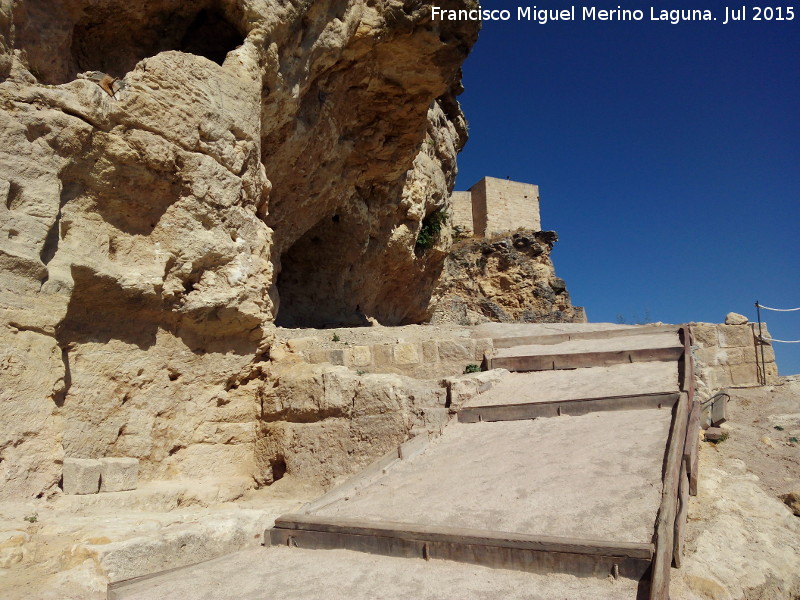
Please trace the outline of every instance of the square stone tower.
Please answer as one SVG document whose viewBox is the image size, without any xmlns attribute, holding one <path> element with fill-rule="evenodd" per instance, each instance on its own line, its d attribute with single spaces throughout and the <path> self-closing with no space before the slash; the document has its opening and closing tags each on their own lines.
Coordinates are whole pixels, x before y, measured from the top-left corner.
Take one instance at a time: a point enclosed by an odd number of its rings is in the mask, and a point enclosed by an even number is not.
<svg viewBox="0 0 800 600">
<path fill-rule="evenodd" d="M 541 230 L 539 203 L 539 187 L 535 185 L 490 177 L 485 177 L 470 188 L 469 192 L 454 192 L 450 199 L 453 209 L 453 224 L 458 227 L 465 233 L 485 237 L 510 232 L 522 228 L 537 231 Z"/>
</svg>

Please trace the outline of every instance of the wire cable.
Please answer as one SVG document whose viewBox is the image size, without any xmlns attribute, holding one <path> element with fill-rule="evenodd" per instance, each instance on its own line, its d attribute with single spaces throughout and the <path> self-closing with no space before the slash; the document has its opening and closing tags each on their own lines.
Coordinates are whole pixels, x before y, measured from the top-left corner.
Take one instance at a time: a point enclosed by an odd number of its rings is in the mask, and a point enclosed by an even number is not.
<svg viewBox="0 0 800 600">
<path fill-rule="evenodd" d="M 772 308 L 756 303 L 757 306 L 764 309 L 773 311 L 782 312 L 789 312 L 800 311 L 800 307 L 787 309 Z"/>
<path fill-rule="evenodd" d="M 800 343 L 800 340 L 795 340 L 789 341 L 785 340 L 781 340 L 762 336 L 761 339 L 764 341 L 769 342 L 790 343 Z"/>
</svg>

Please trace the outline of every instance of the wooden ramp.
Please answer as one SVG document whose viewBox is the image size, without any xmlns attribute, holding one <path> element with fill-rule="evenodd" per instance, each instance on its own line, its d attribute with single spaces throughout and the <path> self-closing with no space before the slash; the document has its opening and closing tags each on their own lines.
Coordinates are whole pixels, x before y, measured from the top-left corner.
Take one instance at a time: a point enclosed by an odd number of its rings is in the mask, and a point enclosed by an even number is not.
<svg viewBox="0 0 800 600">
<path fill-rule="evenodd" d="M 537 367 L 585 370 L 575 377 L 592 380 L 591 370 L 649 361 L 668 362 L 675 378 L 663 379 L 634 393 L 573 397 L 561 391 L 554 400 L 531 396 L 534 390 L 511 397 L 474 398 L 437 439 L 415 438 L 362 473 L 306 507 L 301 514 L 283 515 L 266 534 L 265 543 L 301 548 L 348 549 L 393 556 L 451 560 L 533 572 L 562 572 L 580 576 L 623 577 L 649 583 L 652 600 L 668 600 L 670 565 L 680 566 L 688 494 L 696 491 L 699 408 L 694 399 L 690 328 L 648 328 L 638 332 L 590 332 L 586 338 L 571 332 L 569 339 L 548 340 L 524 338 L 521 346 L 497 347 L 486 362 L 519 371 L 537 371 Z M 627 380 L 623 367 L 615 367 L 619 383 Z"/>
</svg>

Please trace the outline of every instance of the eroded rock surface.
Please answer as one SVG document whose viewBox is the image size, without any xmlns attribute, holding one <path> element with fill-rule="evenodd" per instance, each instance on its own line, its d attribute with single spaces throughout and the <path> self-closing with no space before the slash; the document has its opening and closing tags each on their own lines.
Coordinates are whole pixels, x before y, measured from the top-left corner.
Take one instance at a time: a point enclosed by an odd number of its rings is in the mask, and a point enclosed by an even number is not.
<svg viewBox="0 0 800 600">
<path fill-rule="evenodd" d="M 453 322 L 463 325 L 473 325 L 487 322 L 578 323 L 586 321 L 584 309 L 572 305 L 564 280 L 556 276 L 550 254 L 558 237 L 554 231 L 519 231 L 490 238 L 469 238 L 455 243 L 445 262 L 445 267 L 433 295 L 430 308 L 434 324 Z"/>
<path fill-rule="evenodd" d="M 423 314 L 449 240 L 446 231 L 438 245 L 422 253 L 414 249 L 423 218 L 445 206 L 455 175 L 455 154 L 465 140 L 465 125 L 454 96 L 460 91 L 460 65 L 478 35 L 475 23 L 433 23 L 427 3 L 398 1 L 152 0 L 141 2 L 83 0 L 0 2 L 0 432 L 0 498 L 43 496 L 57 491 L 63 457 L 127 456 L 141 459 L 141 478 L 235 476 L 253 485 L 270 480 L 259 423 L 273 320 L 315 325 L 375 317 L 387 324 L 413 321 Z"/>
</svg>

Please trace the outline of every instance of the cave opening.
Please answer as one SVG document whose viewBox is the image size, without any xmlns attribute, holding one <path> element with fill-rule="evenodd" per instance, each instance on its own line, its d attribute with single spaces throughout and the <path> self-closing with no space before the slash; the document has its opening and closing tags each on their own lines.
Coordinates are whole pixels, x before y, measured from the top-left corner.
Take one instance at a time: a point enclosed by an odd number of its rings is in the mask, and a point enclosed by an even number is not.
<svg viewBox="0 0 800 600">
<path fill-rule="evenodd" d="M 360 268 L 365 246 L 369 244 L 369 238 L 363 239 L 365 230 L 357 225 L 355 216 L 337 213 L 322 219 L 301 237 L 281 255 L 281 270 L 276 282 L 280 303 L 275 322 L 277 326 L 292 328 L 298 327 L 319 328 L 369 326 L 370 322 L 363 311 L 370 303 L 368 295 L 370 287 L 367 283 L 368 275 Z"/>
<path fill-rule="evenodd" d="M 206 57 L 216 63 L 222 65 L 228 53 L 243 43 L 243 37 L 233 24 L 228 21 L 220 10 L 204 10 L 200 11 L 191 23 L 182 39 L 178 50 Z"/>
<path fill-rule="evenodd" d="M 119 77 L 130 71 L 141 60 L 164 51 L 175 50 L 205 57 L 221 66 L 228 53 L 243 43 L 245 37 L 225 14 L 220 6 L 198 7 L 199 2 L 193 2 L 173 12 L 153 15 L 151 23 L 138 20 L 142 27 L 119 29 L 120 18 L 99 21 L 95 18 L 78 22 L 73 29 L 71 50 L 75 72 L 98 70 Z"/>
<path fill-rule="evenodd" d="M 16 45 L 26 51 L 30 69 L 41 83 L 60 84 L 74 80 L 77 74 L 86 71 L 99 71 L 115 77 L 122 77 L 133 69 L 139 61 L 165 51 L 179 51 L 204 57 L 221 65 L 229 52 L 243 44 L 246 34 L 242 12 L 238 5 L 218 0 L 193 0 L 169 3 L 167 9 L 163 5 L 131 3 L 126 0 L 111 0 L 84 10 L 77 21 L 72 20 L 71 13 L 47 7 L 51 0 L 30 0 L 15 7 L 15 21 L 18 25 Z M 36 15 L 47 11 L 50 22 L 57 20 L 58 24 L 53 26 L 51 44 L 41 44 L 41 32 L 35 30 Z M 53 52 L 54 46 L 60 52 Z"/>
</svg>

